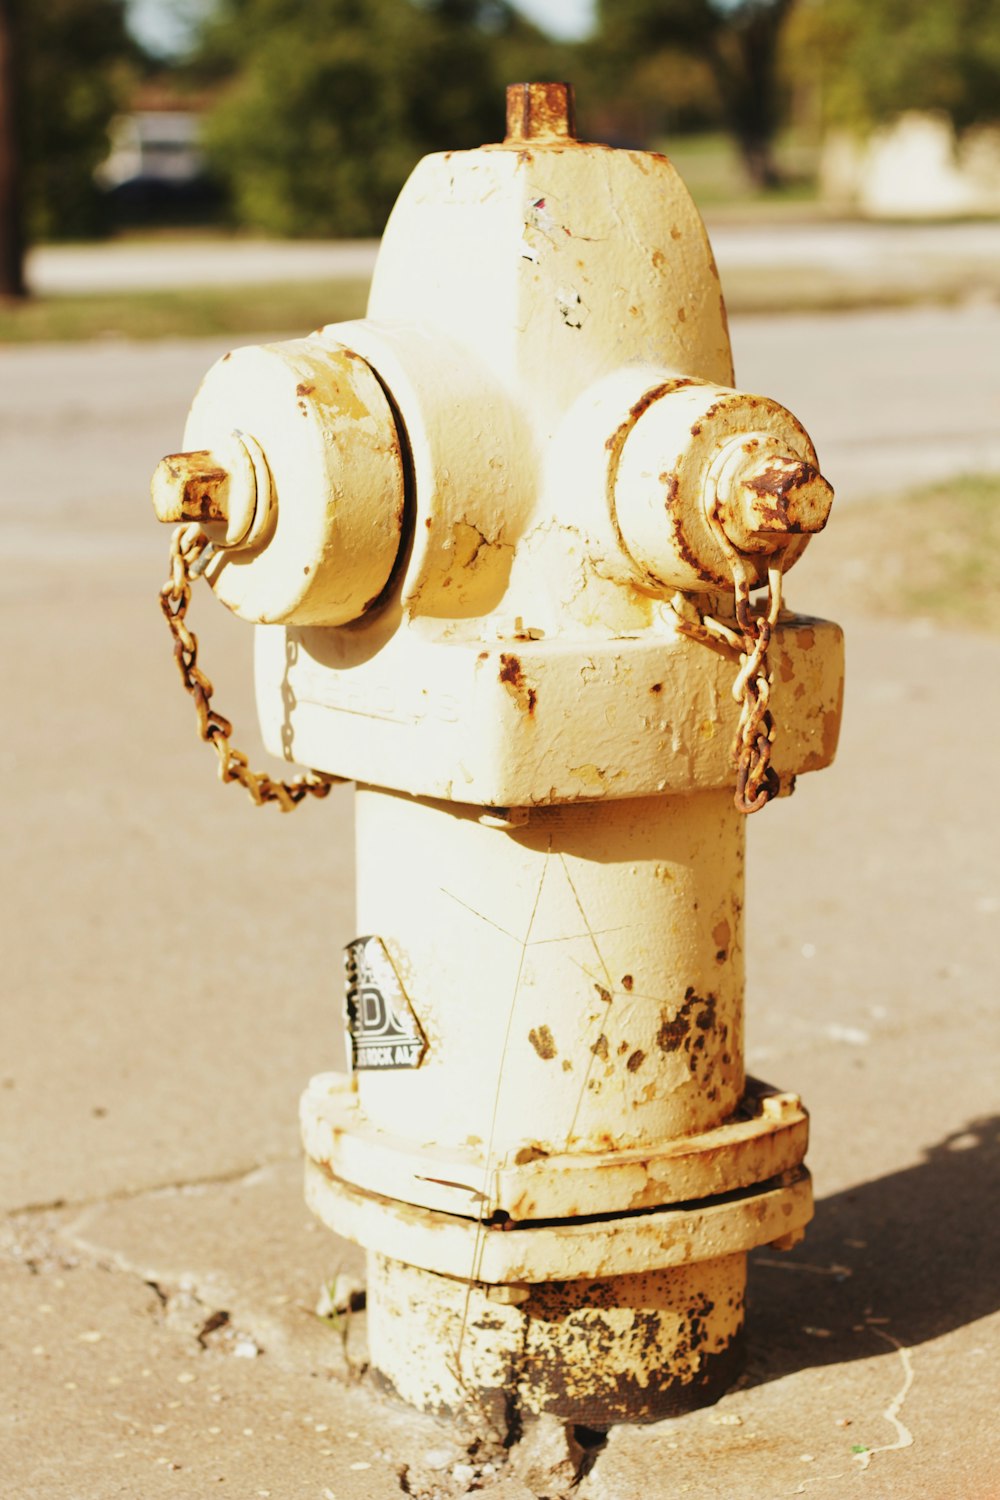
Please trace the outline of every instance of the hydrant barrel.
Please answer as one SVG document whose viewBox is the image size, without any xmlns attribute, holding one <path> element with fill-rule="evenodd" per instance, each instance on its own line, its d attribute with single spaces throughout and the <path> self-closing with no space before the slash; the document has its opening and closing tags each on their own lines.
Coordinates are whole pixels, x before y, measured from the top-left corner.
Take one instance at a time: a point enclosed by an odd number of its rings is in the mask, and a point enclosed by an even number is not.
<svg viewBox="0 0 1000 1500">
<path fill-rule="evenodd" d="M 357 1101 L 373 1128 L 404 1135 L 414 1121 L 440 1147 L 458 1149 L 477 1137 L 489 1157 L 543 1156 L 642 1147 L 711 1130 L 730 1116 L 743 1098 L 743 823 L 728 791 L 540 808 L 525 825 L 506 832 L 482 824 L 474 807 L 440 806 L 368 789 L 357 792 L 358 930 L 389 931 L 406 961 L 406 993 L 431 1045 L 418 1069 L 364 1069 L 357 1074 Z M 570 1173 L 566 1188 L 579 1215 L 600 1211 L 599 1196 L 588 1207 Z M 413 889 L 413 869 L 422 869 L 419 900 Z"/>
<path fill-rule="evenodd" d="M 784 406 L 735 386 L 724 305 L 704 225 L 667 158 L 578 141 L 569 85 L 531 82 L 509 89 L 505 141 L 424 158 L 401 193 L 380 248 L 367 316 L 288 343 L 235 351 L 211 370 L 191 410 L 183 453 L 165 460 L 153 485 L 158 515 L 205 529 L 204 577 L 226 605 L 256 625 L 256 693 L 265 743 L 276 755 L 356 784 L 358 934 L 344 954 L 348 1070 L 317 1073 L 300 1101 L 308 1204 L 331 1229 L 367 1250 L 370 1361 L 377 1380 L 423 1410 L 488 1414 L 500 1425 L 543 1413 L 590 1425 L 651 1420 L 716 1398 L 740 1368 L 747 1251 L 796 1243 L 812 1213 L 805 1111 L 798 1097 L 744 1072 L 744 816 L 834 759 L 844 686 L 840 628 L 784 608 L 782 579 L 825 524 L 833 496 L 807 432 Z"/>
</svg>

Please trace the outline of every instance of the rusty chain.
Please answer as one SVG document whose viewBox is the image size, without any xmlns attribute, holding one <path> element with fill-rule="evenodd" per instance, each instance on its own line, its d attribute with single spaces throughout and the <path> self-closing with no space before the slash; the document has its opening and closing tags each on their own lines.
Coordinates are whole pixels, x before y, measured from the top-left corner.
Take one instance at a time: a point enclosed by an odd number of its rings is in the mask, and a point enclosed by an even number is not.
<svg viewBox="0 0 1000 1500">
<path fill-rule="evenodd" d="M 198 640 L 186 623 L 193 582 L 204 570 L 215 551 L 214 545 L 197 524 L 177 526 L 172 536 L 170 551 L 171 568 L 169 577 L 160 590 L 159 601 L 174 640 L 174 654 L 184 687 L 194 702 L 198 717 L 198 732 L 201 738 L 212 745 L 218 755 L 220 779 L 224 782 L 237 782 L 245 788 L 257 806 L 276 801 L 283 812 L 292 811 L 308 794 L 323 799 L 338 779 L 309 773 L 291 781 L 275 780 L 265 773 L 250 771 L 246 755 L 231 745 L 232 723 L 211 706 L 213 684 L 197 664 Z"/>
<path fill-rule="evenodd" d="M 776 729 L 770 708 L 771 676 L 767 650 L 782 606 L 783 558 L 780 551 L 768 570 L 767 597 L 763 608 L 755 611 L 750 604 L 751 577 L 744 559 L 729 541 L 714 515 L 709 519 L 731 566 L 734 586 L 737 631 L 713 617 L 700 612 L 689 597 L 679 593 L 671 600 L 676 626 L 683 634 L 726 652 L 740 663 L 732 688 L 733 699 L 740 705 L 740 714 L 731 754 L 737 773 L 734 803 L 740 813 L 749 814 L 762 809 L 780 790 L 779 778 L 770 763 Z"/>
</svg>

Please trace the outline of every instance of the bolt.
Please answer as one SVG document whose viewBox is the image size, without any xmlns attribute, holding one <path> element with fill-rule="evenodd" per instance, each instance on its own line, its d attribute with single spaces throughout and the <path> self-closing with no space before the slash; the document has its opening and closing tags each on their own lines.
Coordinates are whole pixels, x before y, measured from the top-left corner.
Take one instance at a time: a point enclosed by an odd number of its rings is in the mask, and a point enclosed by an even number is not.
<svg viewBox="0 0 1000 1500">
<path fill-rule="evenodd" d="M 507 141 L 575 140 L 575 110 L 572 84 L 562 82 L 551 83 L 521 83 L 509 85 L 506 92 Z"/>
</svg>

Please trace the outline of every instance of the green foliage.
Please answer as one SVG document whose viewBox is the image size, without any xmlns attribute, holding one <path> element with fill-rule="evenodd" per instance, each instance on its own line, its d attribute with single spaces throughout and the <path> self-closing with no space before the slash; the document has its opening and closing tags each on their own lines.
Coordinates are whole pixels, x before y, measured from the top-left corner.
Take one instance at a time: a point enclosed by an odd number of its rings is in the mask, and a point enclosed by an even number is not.
<svg viewBox="0 0 1000 1500">
<path fill-rule="evenodd" d="M 858 0 L 803 0 L 787 37 L 790 62 L 797 75 L 811 78 L 820 92 L 826 121 L 865 129 L 911 109 L 944 111 L 959 130 L 971 124 L 1000 119 L 1000 0 Z"/>
<path fill-rule="evenodd" d="M 222 81 L 221 99 L 208 121 L 205 139 L 211 163 L 230 188 L 237 220 L 253 228 L 282 236 L 366 235 L 380 232 L 402 183 L 419 157 L 431 150 L 464 148 L 503 138 L 505 59 L 544 49 L 540 36 L 499 0 L 224 0 L 204 39 L 200 63 Z"/>
<path fill-rule="evenodd" d="M 750 178 L 760 186 L 770 186 L 778 179 L 772 156 L 772 142 L 780 121 L 781 93 L 777 85 L 777 64 L 780 35 L 794 0 L 670 0 L 601 0 L 599 41 L 626 71 L 641 76 L 642 62 L 652 50 L 659 53 L 664 76 L 669 62 L 686 64 L 694 78 L 700 68 L 705 83 L 711 82 L 717 118 L 727 126 L 737 143 Z"/>
<path fill-rule="evenodd" d="M 136 51 L 125 30 L 125 0 L 21 0 L 23 142 L 30 238 L 87 235 L 101 227 L 101 204 L 92 173 L 108 153 L 108 124 L 127 98 Z"/>
</svg>

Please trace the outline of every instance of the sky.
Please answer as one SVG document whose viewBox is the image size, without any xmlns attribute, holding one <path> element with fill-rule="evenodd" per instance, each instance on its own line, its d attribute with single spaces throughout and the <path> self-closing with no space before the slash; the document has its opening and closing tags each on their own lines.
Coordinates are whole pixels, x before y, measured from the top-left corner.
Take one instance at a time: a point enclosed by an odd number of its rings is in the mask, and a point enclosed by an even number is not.
<svg viewBox="0 0 1000 1500">
<path fill-rule="evenodd" d="M 159 52 L 166 52 L 183 47 L 187 32 L 184 15 L 195 15 L 202 8 L 203 0 L 128 0 L 130 24 L 140 41 Z M 527 17 L 556 37 L 562 39 L 579 39 L 586 35 L 593 25 L 595 0 L 511 0 L 515 7 Z"/>
</svg>

